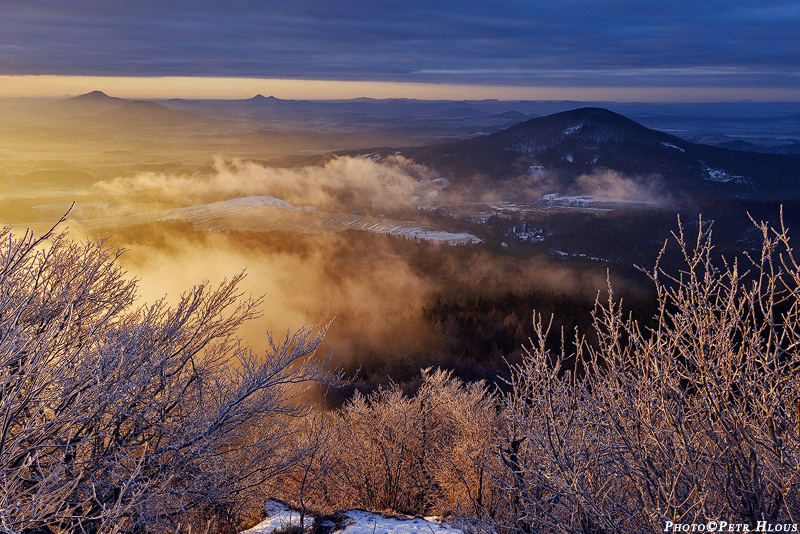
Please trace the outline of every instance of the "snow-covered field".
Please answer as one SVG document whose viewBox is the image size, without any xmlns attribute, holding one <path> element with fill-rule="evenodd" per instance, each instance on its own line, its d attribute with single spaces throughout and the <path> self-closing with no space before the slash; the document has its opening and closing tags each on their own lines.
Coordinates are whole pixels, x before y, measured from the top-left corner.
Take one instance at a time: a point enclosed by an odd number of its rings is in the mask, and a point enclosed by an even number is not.
<svg viewBox="0 0 800 534">
<path fill-rule="evenodd" d="M 413 518 L 401 519 L 391 518 L 362 510 L 353 510 L 344 513 L 347 517 L 344 528 L 333 532 L 345 534 L 378 534 L 382 533 L 395 534 L 414 534 L 418 533 L 437 534 L 463 534 L 463 531 L 443 522 L 437 521 L 433 518 Z M 256 526 L 246 531 L 245 534 L 270 534 L 277 529 L 280 529 L 292 524 L 299 525 L 299 514 L 283 504 L 274 500 L 270 500 L 265 503 L 265 511 L 269 516 Z M 306 518 L 306 524 L 310 526 L 314 518 Z"/>
<path fill-rule="evenodd" d="M 379 233 L 410 239 L 417 239 L 440 244 L 458 245 L 480 243 L 480 238 L 466 232 L 449 232 L 411 221 L 355 214 L 318 212 L 311 206 L 295 206 L 280 199 L 268 196 L 249 196 L 187 207 L 140 214 L 99 219 L 77 219 L 84 229 L 118 227 L 157 221 L 175 220 L 192 222 L 195 226 L 216 231 L 238 230 L 263 232 L 280 230 L 307 233 L 333 233 L 349 230 Z"/>
<path fill-rule="evenodd" d="M 613 209 L 623 207 L 654 205 L 658 202 L 641 199 L 624 199 L 605 197 L 586 195 L 564 195 L 557 193 L 552 193 L 543 195 L 539 203 L 547 206 L 566 207 L 584 208 L 589 209 Z"/>
<path fill-rule="evenodd" d="M 336 214 L 317 212 L 311 207 L 297 207 L 272 197 L 244 197 L 176 210 L 161 219 L 175 218 L 189 221 L 198 226 L 218 230 L 234 229 L 260 231 L 280 230 L 310 233 L 331 233 L 350 229 L 429 241 L 437 243 L 458 244 L 479 243 L 480 239 L 470 233 L 455 233 L 430 228 L 412 221 L 400 221 L 387 218 L 353 214 Z"/>
</svg>

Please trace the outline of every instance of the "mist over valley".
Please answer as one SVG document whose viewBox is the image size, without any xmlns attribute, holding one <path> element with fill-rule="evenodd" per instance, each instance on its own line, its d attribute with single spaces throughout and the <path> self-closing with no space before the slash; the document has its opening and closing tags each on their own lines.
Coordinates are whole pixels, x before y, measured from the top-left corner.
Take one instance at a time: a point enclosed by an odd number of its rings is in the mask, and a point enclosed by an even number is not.
<svg viewBox="0 0 800 534">
<path fill-rule="evenodd" d="M 634 265 L 651 266 L 680 216 L 689 233 L 714 219 L 717 251 L 732 255 L 759 244 L 747 215 L 776 223 L 781 204 L 787 225 L 796 227 L 800 158 L 794 152 L 800 136 L 794 104 L 632 104 L 512 101 L 446 101 L 394 100 L 295 101 L 259 96 L 245 100 L 185 100 L 131 101 L 96 92 L 61 100 L 8 99 L 0 103 L 0 221 L 17 231 L 47 229 L 74 204 L 66 224 L 73 239 L 108 237 L 109 243 L 127 249 L 121 261 L 140 280 L 140 301 L 153 301 L 207 279 L 217 281 L 246 269 L 245 291 L 265 296 L 264 319 L 243 329 L 257 346 L 265 328 L 278 332 L 306 324 L 331 324 L 327 339 L 336 362 L 359 376 L 352 387 L 370 390 L 390 379 L 413 389 L 422 367 L 439 366 L 454 369 L 462 378 L 495 380 L 505 375 L 532 333 L 531 310 L 557 314 L 557 325 L 569 329 L 590 323 L 594 298 L 608 287 L 608 277 L 634 313 L 644 318 L 652 314 L 651 287 Z"/>
</svg>

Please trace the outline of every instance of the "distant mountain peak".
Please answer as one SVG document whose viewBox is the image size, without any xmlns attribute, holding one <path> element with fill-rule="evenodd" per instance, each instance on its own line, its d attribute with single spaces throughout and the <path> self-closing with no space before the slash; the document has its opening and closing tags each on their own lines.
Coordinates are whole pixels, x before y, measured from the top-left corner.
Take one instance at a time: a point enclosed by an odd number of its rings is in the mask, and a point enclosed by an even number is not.
<svg viewBox="0 0 800 534">
<path fill-rule="evenodd" d="M 250 102 L 274 102 L 280 100 L 275 97 L 271 95 L 268 97 L 266 97 L 261 94 L 258 94 L 253 97 L 247 100 Z"/>
<path fill-rule="evenodd" d="M 100 90 L 95 90 L 88 93 L 47 104 L 47 109 L 56 115 L 71 116 L 88 115 L 100 113 L 129 102 L 128 100 L 109 96 Z"/>
<path fill-rule="evenodd" d="M 91 92 L 68 99 L 68 100 L 97 101 L 123 101 L 123 99 L 112 97 L 103 92 L 99 90 L 93 90 Z"/>
</svg>

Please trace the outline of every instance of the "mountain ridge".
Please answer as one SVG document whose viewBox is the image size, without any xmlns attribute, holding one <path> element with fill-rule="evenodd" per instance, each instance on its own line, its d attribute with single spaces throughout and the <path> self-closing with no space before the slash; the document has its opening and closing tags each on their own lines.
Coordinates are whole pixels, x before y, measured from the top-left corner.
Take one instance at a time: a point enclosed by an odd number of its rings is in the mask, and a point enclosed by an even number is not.
<svg viewBox="0 0 800 534">
<path fill-rule="evenodd" d="M 194 125 L 202 125 L 217 124 L 222 121 L 191 112 L 175 110 L 161 104 L 145 100 L 128 101 L 124 104 L 96 115 L 84 117 L 86 120 L 110 126 L 123 127 L 182 127 Z"/>
<path fill-rule="evenodd" d="M 604 108 L 585 107 L 528 120 L 496 133 L 441 145 L 406 149 L 403 154 L 447 173 L 454 184 L 458 184 L 458 177 L 474 176 L 485 182 L 501 181 L 531 175 L 532 170 L 545 171 L 556 180 L 555 186 L 567 191 L 577 177 L 603 170 L 612 170 L 642 181 L 650 181 L 654 176 L 663 179 L 666 186 L 680 196 L 743 196 L 751 198 L 794 198 L 800 194 L 800 159 L 789 156 L 742 151 L 691 142 L 673 135 L 648 128 L 633 120 Z"/>
<path fill-rule="evenodd" d="M 46 104 L 45 107 L 48 112 L 66 116 L 88 115 L 101 113 L 130 102 L 130 100 L 110 96 L 103 92 L 98 90 L 94 90 L 88 93 L 53 102 Z"/>
</svg>

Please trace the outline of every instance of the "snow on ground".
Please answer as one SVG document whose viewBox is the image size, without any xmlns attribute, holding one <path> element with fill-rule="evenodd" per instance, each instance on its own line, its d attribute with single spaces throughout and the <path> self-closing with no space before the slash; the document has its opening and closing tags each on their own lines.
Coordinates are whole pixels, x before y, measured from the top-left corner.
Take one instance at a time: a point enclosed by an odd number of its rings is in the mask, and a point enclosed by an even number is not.
<svg viewBox="0 0 800 534">
<path fill-rule="evenodd" d="M 254 527 L 241 534 L 271 534 L 274 530 L 283 528 L 290 525 L 299 525 L 299 513 L 290 509 L 287 505 L 271 499 L 265 502 L 264 506 L 264 510 L 268 517 L 263 521 Z M 307 517 L 305 520 L 310 526 L 313 521 L 313 518 Z"/>
<path fill-rule="evenodd" d="M 432 518 L 410 518 L 400 519 L 392 518 L 362 510 L 352 510 L 344 513 L 347 517 L 344 528 L 340 530 L 335 530 L 336 534 L 424 534 L 463 534 L 463 531 L 452 526 L 445 522 L 440 522 Z M 244 532 L 243 534 L 270 534 L 276 529 L 280 529 L 291 524 L 299 524 L 299 513 L 291 510 L 287 505 L 269 499 L 265 504 L 265 510 L 269 517 L 254 527 Z M 308 527 L 312 524 L 313 518 L 307 518 L 306 523 Z"/>
<path fill-rule="evenodd" d="M 400 221 L 387 218 L 353 214 L 335 214 L 316 212 L 311 207 L 297 207 L 272 197 L 245 197 L 174 210 L 167 218 L 188 220 L 199 226 L 218 230 L 237 229 L 261 231 L 278 230 L 309 232 L 335 232 L 350 229 L 422 240 L 437 243 L 457 245 L 475 243 L 480 243 L 480 239 L 470 233 L 439 231 L 411 221 Z"/>
<path fill-rule="evenodd" d="M 535 180 L 543 180 L 546 176 L 546 170 L 544 166 L 540 165 L 534 165 L 529 167 L 527 174 Z"/>
<path fill-rule="evenodd" d="M 556 249 L 550 249 L 550 253 L 558 257 L 562 258 L 571 257 L 575 257 L 582 258 L 594 261 L 609 263 L 615 263 L 615 261 L 601 257 L 593 256 L 588 256 L 583 253 L 571 253 Z"/>
<path fill-rule="evenodd" d="M 703 177 L 705 180 L 726 183 L 732 183 L 748 185 L 752 185 L 749 179 L 743 176 L 737 175 L 732 175 L 725 171 L 724 170 L 711 168 L 704 165 L 703 168 Z"/>
<path fill-rule="evenodd" d="M 661 142 L 661 145 L 667 148 L 669 148 L 677 150 L 683 153 L 686 151 L 682 148 L 670 143 L 665 142 Z"/>
<path fill-rule="evenodd" d="M 352 523 L 348 524 L 344 530 L 340 531 L 344 534 L 362 534 L 383 533 L 406 534 L 421 533 L 444 534 L 463 534 L 463 531 L 443 523 L 421 518 L 417 518 L 401 520 L 390 518 L 364 511 L 346 512 Z"/>
<path fill-rule="evenodd" d="M 480 243 L 480 238 L 466 232 L 450 232 L 436 229 L 415 221 L 396 220 L 380 216 L 317 212 L 312 206 L 296 206 L 277 198 L 269 196 L 249 196 L 151 213 L 79 221 L 84 229 L 134 225 L 160 220 L 165 221 L 180 220 L 192 222 L 195 226 L 216 231 L 238 230 L 263 232 L 279 230 L 307 233 L 331 233 L 349 230 L 388 234 L 409 239 L 418 239 L 440 244 L 458 245 Z M 433 180 L 437 187 L 447 182 Z"/>
<path fill-rule="evenodd" d="M 576 195 L 568 196 L 557 193 L 551 193 L 543 195 L 540 202 L 544 204 L 552 206 L 569 207 L 609 209 L 621 206 L 652 205 L 658 204 L 657 202 L 641 199 L 623 199 L 586 195 Z"/>
<path fill-rule="evenodd" d="M 581 129 L 584 125 L 581 123 L 567 127 L 564 131 L 562 135 L 567 136 L 572 135 L 572 134 Z"/>
<path fill-rule="evenodd" d="M 250 196 L 246 197 L 241 197 L 228 200 L 220 201 L 204 205 L 192 206 L 175 210 L 179 213 L 189 216 L 193 213 L 205 210 L 212 208 L 218 211 L 234 211 L 246 208 L 257 208 L 272 207 L 294 211 L 314 211 L 314 208 L 310 206 L 297 207 L 281 199 L 270 196 Z M 175 218 L 180 217 L 176 213 Z"/>
<path fill-rule="evenodd" d="M 375 218 L 356 215 L 341 215 L 325 219 L 324 222 L 335 228 L 347 228 L 369 232 L 380 233 L 411 239 L 415 238 L 435 243 L 457 245 L 478 243 L 482 241 L 472 234 L 464 232 L 449 232 L 430 229 L 409 221 L 392 221 L 388 219 L 380 219 L 376 221 Z"/>
</svg>

